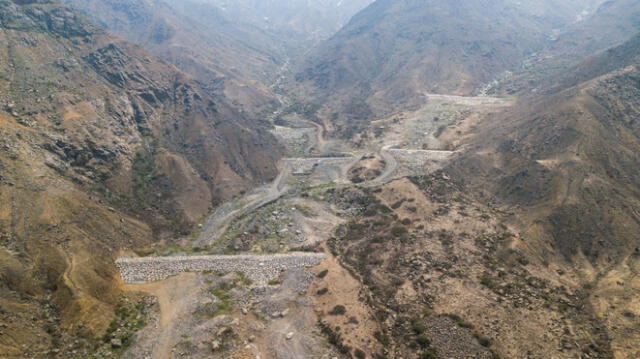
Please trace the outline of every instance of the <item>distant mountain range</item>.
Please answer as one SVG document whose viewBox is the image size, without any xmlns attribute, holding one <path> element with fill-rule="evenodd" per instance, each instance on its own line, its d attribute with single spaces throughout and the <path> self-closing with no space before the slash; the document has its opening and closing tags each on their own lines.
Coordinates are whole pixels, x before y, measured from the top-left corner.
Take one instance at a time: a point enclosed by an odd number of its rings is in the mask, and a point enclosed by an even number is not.
<svg viewBox="0 0 640 359">
<path fill-rule="evenodd" d="M 578 1 L 558 3 L 552 0 L 533 3 L 504 0 L 498 1 L 477 0 L 460 2 L 422 1 L 389 1 L 379 0 L 353 18 L 340 32 L 314 50 L 297 75 L 298 89 L 319 104 L 328 103 L 341 127 L 348 127 L 365 118 L 391 113 L 396 110 L 417 106 L 424 101 L 424 93 L 441 93 L 465 95 L 479 93 L 484 87 L 500 77 L 507 71 L 518 71 L 526 59 L 552 46 L 556 37 L 568 28 L 578 29 L 581 17 L 594 12 L 601 1 Z M 635 19 L 623 7 L 615 11 L 628 19 Z M 603 8 L 616 6 L 605 4 Z"/>
<path fill-rule="evenodd" d="M 440 171 L 381 184 L 307 187 L 299 178 L 290 194 L 297 199 L 320 201 L 318 213 L 333 216 L 314 225 L 347 221 L 328 242 L 337 273 L 348 273 L 360 301 L 356 314 L 387 330 L 369 328 L 378 353 L 392 347 L 412 355 L 433 358 L 429 339 L 417 319 L 431 318 L 434 298 L 463 307 L 477 297 L 463 295 L 474 289 L 485 302 L 474 308 L 475 326 L 446 311 L 436 317 L 450 329 L 441 346 L 457 345 L 456 335 L 474 346 L 452 349 L 497 358 L 496 348 L 523 357 L 544 358 L 528 348 L 595 358 L 639 358 L 640 183 L 640 2 L 636 0 L 375 0 L 64 0 L 0 0 L 0 358 L 85 358 L 98 341 L 122 351 L 106 334 L 123 290 L 114 263 L 116 256 L 154 254 L 154 244 L 191 239 L 203 219 L 221 204 L 275 178 L 286 148 L 271 134 L 278 114 L 293 120 L 277 128 L 290 136 L 316 134 L 309 141 L 362 156 L 360 167 L 343 172 L 383 173 L 392 165 L 385 146 L 374 154 L 364 153 L 380 143 L 355 144 L 354 138 L 388 128 L 372 125 L 377 119 L 399 124 L 397 115 L 424 107 L 430 94 L 508 98 L 515 105 L 483 111 L 457 111 L 455 123 L 426 134 L 447 145 L 452 160 Z M 508 333 L 514 313 L 525 319 L 537 313 L 551 313 L 522 332 L 581 340 L 514 346 L 522 338 Z M 263 227 L 261 218 L 247 224 L 247 243 L 286 230 Z M 322 324 L 322 350 L 326 350 L 324 334 L 337 346 L 341 334 Z M 334 321 L 348 309 L 331 303 Z M 339 348 L 360 358 L 367 348 Z M 308 295 L 331 295 L 333 288 L 323 287 Z M 461 242 L 466 255 L 453 253 Z M 463 220 L 475 237 L 458 226 Z M 487 307 L 496 309 L 493 317 L 484 315 Z M 296 202 L 292 211 L 307 209 Z M 360 325 L 353 316 L 348 325 Z"/>
</svg>

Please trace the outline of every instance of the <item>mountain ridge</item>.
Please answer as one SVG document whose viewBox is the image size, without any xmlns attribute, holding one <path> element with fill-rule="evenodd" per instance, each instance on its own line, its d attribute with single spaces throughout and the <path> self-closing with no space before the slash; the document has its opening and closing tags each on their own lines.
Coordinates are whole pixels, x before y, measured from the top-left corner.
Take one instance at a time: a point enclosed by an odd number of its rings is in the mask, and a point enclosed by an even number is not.
<svg viewBox="0 0 640 359">
<path fill-rule="evenodd" d="M 13 324 L 2 333 L 12 341 L 0 340 L 0 352 L 13 358 L 27 355 L 48 356 L 55 349 L 61 355 L 70 357 L 76 340 L 80 350 L 88 350 L 97 336 L 102 335 L 114 317 L 113 309 L 123 293 L 113 261 L 122 248 L 136 248 L 151 251 L 154 243 L 188 233 L 216 204 L 275 176 L 282 149 L 271 135 L 228 104 L 223 96 L 212 94 L 175 67 L 134 45 L 124 42 L 92 24 L 75 11 L 54 1 L 15 1 L 1 0 L 0 4 L 1 44 L 0 68 L 2 141 L 0 152 L 0 232 L 3 240 L 0 250 L 2 321 Z"/>
</svg>

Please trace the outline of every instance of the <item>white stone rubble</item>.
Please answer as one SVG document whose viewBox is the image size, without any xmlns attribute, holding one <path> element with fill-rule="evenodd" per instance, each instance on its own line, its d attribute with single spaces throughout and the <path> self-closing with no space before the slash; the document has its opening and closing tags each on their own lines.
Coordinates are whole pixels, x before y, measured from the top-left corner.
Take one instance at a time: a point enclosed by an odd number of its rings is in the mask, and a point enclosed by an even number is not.
<svg viewBox="0 0 640 359">
<path fill-rule="evenodd" d="M 163 257 L 118 258 L 115 265 L 119 268 L 122 280 L 126 283 L 143 283 L 161 280 L 185 272 L 197 272 L 210 271 L 223 273 L 240 272 L 244 273 L 246 277 L 258 285 L 265 285 L 270 280 L 278 278 L 283 271 L 294 268 L 311 267 L 318 265 L 326 257 L 321 253 L 296 252 L 292 253 L 255 255 L 250 254 L 236 255 L 181 256 Z"/>
</svg>

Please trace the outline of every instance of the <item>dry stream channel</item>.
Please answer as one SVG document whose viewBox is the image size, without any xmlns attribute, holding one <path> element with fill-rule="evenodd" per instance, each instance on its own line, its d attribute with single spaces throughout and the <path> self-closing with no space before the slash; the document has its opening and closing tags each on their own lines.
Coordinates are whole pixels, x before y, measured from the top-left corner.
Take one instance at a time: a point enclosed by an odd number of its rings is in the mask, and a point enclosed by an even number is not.
<svg viewBox="0 0 640 359">
<path fill-rule="evenodd" d="M 309 291 L 322 268 L 344 276 L 349 276 L 323 244 L 346 219 L 321 194 L 328 189 L 350 186 L 375 187 L 407 175 L 424 174 L 441 168 L 456 152 L 441 148 L 437 134 L 441 127 L 453 124 L 456 118 L 476 109 L 506 105 L 506 100 L 484 97 L 471 98 L 441 95 L 427 95 L 428 100 L 423 109 L 403 116 L 401 120 L 385 120 L 373 125 L 383 127 L 383 134 L 368 143 L 365 149 L 353 150 L 338 157 L 325 154 L 326 144 L 336 140 L 325 140 L 322 126 L 299 120 L 291 127 L 279 126 L 274 130 L 277 137 L 295 153 L 311 148 L 316 149 L 313 156 L 284 158 L 280 165 L 280 173 L 272 183 L 256 188 L 242 197 L 219 206 L 201 226 L 197 238 L 183 241 L 185 252 L 169 257 L 120 258 L 117 263 L 128 291 L 150 293 L 158 299 L 147 325 L 136 334 L 132 344 L 124 353 L 123 358 L 167 359 L 172 358 L 340 358 L 340 354 L 327 340 L 318 327 L 318 315 L 313 293 Z M 385 165 L 377 177 L 356 184 L 349 181 L 348 171 L 366 156 L 379 156 Z M 336 291 L 343 291 L 346 298 L 357 302 L 358 282 L 352 278 L 342 277 L 336 284 Z M 325 249 L 323 253 L 308 252 L 311 247 Z M 256 231 L 241 230 L 255 222 Z M 253 238 L 248 247 L 239 238 Z M 195 254 L 186 249 L 194 247 L 204 250 Z"/>
</svg>

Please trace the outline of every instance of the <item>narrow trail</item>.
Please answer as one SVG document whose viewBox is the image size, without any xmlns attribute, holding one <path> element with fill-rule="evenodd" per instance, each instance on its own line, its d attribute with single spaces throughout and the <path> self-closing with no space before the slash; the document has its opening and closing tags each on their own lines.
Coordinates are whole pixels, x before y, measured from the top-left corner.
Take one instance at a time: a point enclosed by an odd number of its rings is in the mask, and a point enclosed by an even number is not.
<svg viewBox="0 0 640 359">
<path fill-rule="evenodd" d="M 385 166 L 383 172 L 376 178 L 370 181 L 364 183 L 365 186 L 375 186 L 383 184 L 389 181 L 391 177 L 396 171 L 398 167 L 398 163 L 396 159 L 388 150 L 394 145 L 392 144 L 381 147 L 383 148 L 378 152 L 385 162 Z"/>
</svg>

